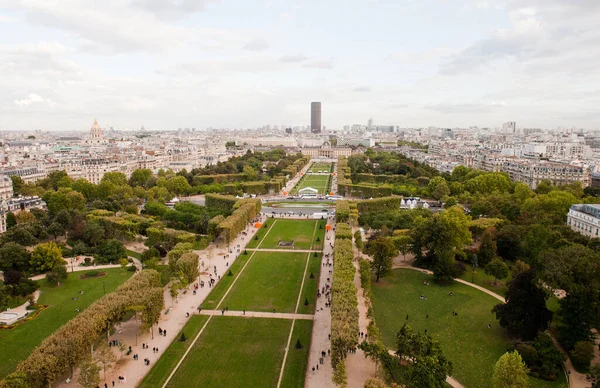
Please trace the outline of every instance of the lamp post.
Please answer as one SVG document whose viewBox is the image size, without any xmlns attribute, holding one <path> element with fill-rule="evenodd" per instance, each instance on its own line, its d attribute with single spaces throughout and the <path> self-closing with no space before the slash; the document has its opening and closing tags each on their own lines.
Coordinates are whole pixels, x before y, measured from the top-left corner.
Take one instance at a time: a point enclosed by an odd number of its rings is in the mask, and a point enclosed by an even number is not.
<svg viewBox="0 0 600 388">
<path fill-rule="evenodd" d="M 106 284 L 103 280 L 102 284 L 103 288 L 103 293 L 105 297 L 105 286 Z"/>
</svg>

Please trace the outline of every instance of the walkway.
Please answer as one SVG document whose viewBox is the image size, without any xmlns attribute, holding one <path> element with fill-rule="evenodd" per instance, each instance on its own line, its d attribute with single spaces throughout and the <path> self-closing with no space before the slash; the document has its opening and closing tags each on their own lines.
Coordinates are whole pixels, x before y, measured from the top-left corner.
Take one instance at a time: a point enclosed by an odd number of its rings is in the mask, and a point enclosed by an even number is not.
<svg viewBox="0 0 600 388">
<path fill-rule="evenodd" d="M 330 362 L 329 356 L 325 357 L 324 364 L 319 364 L 319 360 L 323 351 L 327 352 L 330 348 L 329 334 L 331 333 L 331 315 L 330 308 L 325 306 L 327 299 L 323 294 L 321 297 L 316 299 L 316 309 L 313 321 L 313 328 L 309 353 L 308 367 L 306 373 L 305 388 L 312 388 L 335 387 L 332 381 L 333 375 L 333 369 Z M 325 265 L 327 260 L 322 260 L 321 269 L 319 279 L 319 289 L 324 289 L 328 283 L 331 286 L 332 273 L 328 272 L 333 270 L 333 265 L 329 266 Z M 333 264 L 333 248 L 328 244 L 324 244 L 323 259 L 328 253 L 330 256 L 329 262 Z M 333 229 L 325 232 L 325 236 L 334 239 L 335 235 Z M 328 223 L 335 227 L 335 219 L 329 216 Z M 319 365 L 319 370 L 312 373 L 312 366 Z"/>
<path fill-rule="evenodd" d="M 313 320 L 314 315 L 308 314 L 286 313 L 257 312 L 255 311 L 236 311 L 228 310 L 230 311 L 218 310 L 201 310 L 198 314 L 202 315 L 221 316 L 232 316 L 254 318 L 273 318 L 293 320 L 293 319 L 306 320 Z"/>
</svg>

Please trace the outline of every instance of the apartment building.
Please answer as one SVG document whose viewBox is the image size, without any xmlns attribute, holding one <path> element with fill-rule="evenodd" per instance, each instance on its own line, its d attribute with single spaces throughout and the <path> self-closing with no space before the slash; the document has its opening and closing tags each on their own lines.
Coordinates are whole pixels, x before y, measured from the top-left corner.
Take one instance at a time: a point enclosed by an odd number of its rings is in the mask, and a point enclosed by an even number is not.
<svg viewBox="0 0 600 388">
<path fill-rule="evenodd" d="M 594 204 L 576 204 L 571 207 L 567 216 L 567 225 L 573 230 L 589 237 L 594 238 L 600 238 L 600 205 Z"/>
</svg>

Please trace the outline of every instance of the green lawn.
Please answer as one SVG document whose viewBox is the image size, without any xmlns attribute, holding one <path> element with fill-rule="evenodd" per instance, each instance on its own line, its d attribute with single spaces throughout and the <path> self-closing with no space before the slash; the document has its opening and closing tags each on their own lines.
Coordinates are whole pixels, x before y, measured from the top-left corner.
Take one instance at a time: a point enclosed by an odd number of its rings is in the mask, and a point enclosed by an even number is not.
<svg viewBox="0 0 600 388">
<path fill-rule="evenodd" d="M 310 249 L 315 229 L 316 221 L 310 220 L 276 219 L 278 220 L 270 220 L 269 223 L 273 222 L 274 224 L 264 240 L 259 247 L 261 249 L 286 249 L 279 246 L 279 241 L 293 241 L 295 249 Z"/>
<path fill-rule="evenodd" d="M 317 228 L 313 236 L 312 249 L 315 250 L 322 250 L 323 248 L 324 241 L 325 235 L 325 227 L 327 223 L 327 222 L 326 218 L 322 220 L 318 220 L 316 229 Z"/>
<path fill-rule="evenodd" d="M 139 260 L 141 260 L 141 253 L 136 252 L 131 250 L 126 250 L 127 255 L 130 256 L 131 256 Z"/>
<path fill-rule="evenodd" d="M 374 307 L 376 321 L 381 331 L 384 343 L 391 348 L 395 346 L 395 335 L 405 321 L 407 314 L 409 324 L 418 331 L 426 330 L 441 343 L 444 352 L 454 364 L 453 376 L 466 387 L 490 387 L 493 368 L 496 362 L 512 345 L 505 330 L 500 327 L 491 311 L 494 305 L 500 303 L 496 299 L 474 288 L 455 282 L 450 285 L 441 286 L 434 283 L 432 277 L 419 271 L 397 269 L 387 278 L 383 279 L 378 283 L 373 283 Z M 531 387 L 558 387 L 560 383 L 549 383 L 530 378 Z M 423 285 L 423 280 L 430 281 L 430 286 Z M 421 300 L 419 295 L 425 295 L 428 300 Z M 452 315 L 453 310 L 457 312 L 457 316 Z M 452 291 L 454 296 L 447 295 Z"/>
<path fill-rule="evenodd" d="M 156 363 L 152 367 L 139 386 L 149 388 L 162 386 L 171 372 L 179 361 L 209 317 L 205 315 L 193 315 L 182 330 Z M 185 343 L 179 341 L 182 331 L 188 339 Z"/>
<path fill-rule="evenodd" d="M 266 311 L 268 312 L 274 309 L 278 312 L 293 313 L 296 306 L 307 258 L 311 253 L 295 253 L 267 252 L 255 251 L 254 256 L 219 308 L 227 307 L 231 310 Z"/>
<path fill-rule="evenodd" d="M 232 276 L 223 276 L 206 298 L 202 304 L 203 309 L 216 309 L 219 302 L 234 280 L 239 274 L 244 265 L 254 253 L 249 251 L 247 255 L 242 252 L 230 267 L 230 271 L 232 272 Z M 204 286 L 207 287 L 208 283 Z"/>
<path fill-rule="evenodd" d="M 272 226 L 275 221 L 276 220 L 267 220 L 254 236 L 249 242 L 246 247 L 249 248 L 256 248 L 265 235 Z"/>
<path fill-rule="evenodd" d="M 308 187 L 318 190 L 318 194 L 324 195 L 328 194 L 329 187 L 328 183 L 331 176 L 329 175 L 313 175 L 307 174 L 300 180 L 292 190 L 292 194 L 297 194 L 299 190 Z"/>
<path fill-rule="evenodd" d="M 81 280 L 79 276 L 85 272 L 69 273 L 67 280 L 58 287 L 51 286 L 44 280 L 40 281 L 41 296 L 38 303 L 49 306 L 35 319 L 10 330 L 0 330 L 0 347 L 2 355 L 2 362 L 0 362 L 0 380 L 14 370 L 18 363 L 27 357 L 35 347 L 39 345 L 44 339 L 65 323 L 77 315 L 76 308 L 83 310 L 103 295 L 103 282 L 105 282 L 106 293 L 112 292 L 134 273 L 117 269 L 104 269 L 100 272 L 105 272 L 106 276 Z M 78 293 L 83 290 L 83 294 Z M 75 296 L 76 300 L 72 300 Z"/>
<path fill-rule="evenodd" d="M 292 321 L 281 319 L 257 319 L 238 317 L 226 317 L 214 316 L 168 385 L 170 387 L 242 387 L 276 387 L 281 369 L 284 353 Z"/>
<path fill-rule="evenodd" d="M 327 172 L 333 172 L 333 163 L 322 163 L 316 162 L 318 163 L 313 163 L 309 169 L 306 171 L 311 171 L 314 173 L 318 173 L 318 171 Z"/>
<path fill-rule="evenodd" d="M 314 314 L 315 310 L 315 303 L 319 277 L 321 269 L 328 271 L 329 267 L 326 268 L 321 266 L 321 254 L 320 252 L 316 258 L 312 252 L 310 255 L 309 263 L 305 277 L 300 304 L 298 309 L 298 313 L 303 314 Z M 308 298 L 308 306 L 303 305 Z M 313 274 L 313 278 L 310 277 L 311 273 Z"/>
<path fill-rule="evenodd" d="M 301 320 L 296 320 L 294 326 L 287 358 L 281 385 L 281 387 L 288 388 L 303 388 L 305 383 L 305 379 L 308 361 L 308 355 L 310 346 L 313 321 Z M 296 349 L 296 345 L 298 338 L 302 346 L 302 349 Z"/>
<path fill-rule="evenodd" d="M 487 289 L 501 296 L 505 296 L 508 288 L 507 284 L 511 279 L 511 273 L 509 272 L 508 278 L 502 280 L 498 280 L 497 285 L 493 286 L 494 280 L 492 276 L 485 274 L 484 268 L 476 268 L 474 276 L 474 284 L 478 285 Z M 466 265 L 467 269 L 460 278 L 471 283 L 473 279 L 473 273 L 470 265 Z"/>
</svg>

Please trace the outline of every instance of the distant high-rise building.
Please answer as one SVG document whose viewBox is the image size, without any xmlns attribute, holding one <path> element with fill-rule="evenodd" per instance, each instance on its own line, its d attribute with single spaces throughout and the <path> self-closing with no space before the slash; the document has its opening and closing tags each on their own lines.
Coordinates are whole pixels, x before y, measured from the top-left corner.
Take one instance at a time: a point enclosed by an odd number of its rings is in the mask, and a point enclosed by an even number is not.
<svg viewBox="0 0 600 388">
<path fill-rule="evenodd" d="M 285 131 L 287 134 L 291 134 L 292 133 L 292 129 L 293 128 L 289 127 L 285 129 Z"/>
<path fill-rule="evenodd" d="M 311 102 L 311 131 L 314 133 L 320 133 L 322 128 L 321 123 L 321 102 Z"/>
<path fill-rule="evenodd" d="M 368 121 L 368 125 L 367 126 L 369 130 L 372 128 L 373 124 L 373 120 L 371 117 Z"/>
<path fill-rule="evenodd" d="M 512 121 L 511 121 L 504 123 L 502 126 L 502 132 L 505 133 L 513 134 L 516 133 L 516 122 Z"/>
</svg>

